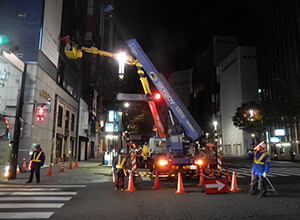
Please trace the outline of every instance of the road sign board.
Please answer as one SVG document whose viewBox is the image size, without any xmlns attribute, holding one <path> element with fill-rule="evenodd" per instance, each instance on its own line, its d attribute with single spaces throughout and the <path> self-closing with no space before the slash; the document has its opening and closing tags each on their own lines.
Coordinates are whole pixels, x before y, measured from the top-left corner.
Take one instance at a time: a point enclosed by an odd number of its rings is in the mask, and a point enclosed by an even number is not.
<svg viewBox="0 0 300 220">
<path fill-rule="evenodd" d="M 143 94 L 134 94 L 122 93 L 118 93 L 117 96 L 117 100 L 133 101 L 145 101 L 145 95 Z"/>
<path fill-rule="evenodd" d="M 229 190 L 228 188 L 226 179 L 225 178 L 223 179 L 205 179 L 203 183 L 204 184 L 205 192 L 206 194 L 211 193 L 221 193 L 228 192 Z"/>
</svg>

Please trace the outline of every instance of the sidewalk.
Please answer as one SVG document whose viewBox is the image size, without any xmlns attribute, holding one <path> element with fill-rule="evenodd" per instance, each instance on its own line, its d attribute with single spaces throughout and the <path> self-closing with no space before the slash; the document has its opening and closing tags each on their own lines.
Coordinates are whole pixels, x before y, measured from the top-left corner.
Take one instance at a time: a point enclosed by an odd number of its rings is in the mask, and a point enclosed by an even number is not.
<svg viewBox="0 0 300 220">
<path fill-rule="evenodd" d="M 57 165 L 52 165 L 52 176 L 47 176 L 49 169 L 49 164 L 48 164 L 41 168 L 41 179 L 40 184 L 73 184 L 94 183 L 106 181 L 108 178 L 111 179 L 111 166 L 102 166 L 102 158 L 93 158 L 86 161 L 81 161 L 77 163 L 79 167 L 75 167 L 75 160 L 72 164 L 72 169 L 68 169 L 69 167 L 69 162 L 64 162 L 64 172 L 59 172 L 61 168 L 61 162 Z M 30 173 L 29 171 L 18 174 L 16 179 L 12 179 L 2 184 L 25 184 L 29 177 Z M 37 185 L 35 175 L 34 177 L 32 185 Z"/>
</svg>

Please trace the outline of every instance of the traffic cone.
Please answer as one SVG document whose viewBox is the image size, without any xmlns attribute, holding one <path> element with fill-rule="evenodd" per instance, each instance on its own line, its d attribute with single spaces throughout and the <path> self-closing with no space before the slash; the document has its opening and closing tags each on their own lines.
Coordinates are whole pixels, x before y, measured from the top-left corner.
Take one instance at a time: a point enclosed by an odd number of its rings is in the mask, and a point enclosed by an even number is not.
<svg viewBox="0 0 300 220">
<path fill-rule="evenodd" d="M 251 173 L 251 182 L 249 183 L 250 187 L 252 185 L 253 177 L 253 173 Z"/>
<path fill-rule="evenodd" d="M 59 159 L 60 158 L 56 157 L 56 164 L 55 162 L 56 166 L 59 162 Z"/>
<path fill-rule="evenodd" d="M 53 176 L 52 173 L 52 164 L 50 162 L 50 164 L 47 176 Z"/>
<path fill-rule="evenodd" d="M 230 182 L 231 181 L 230 178 L 228 170 L 228 167 L 226 167 L 225 178 L 227 182 Z"/>
<path fill-rule="evenodd" d="M 17 166 L 17 170 L 16 173 L 19 174 L 20 173 L 20 169 L 18 164 Z"/>
<path fill-rule="evenodd" d="M 59 172 L 64 172 L 64 162 L 62 162 L 61 166 L 61 170 L 60 168 Z"/>
<path fill-rule="evenodd" d="M 130 192 L 135 191 L 136 191 L 136 190 L 133 183 L 133 179 L 132 172 L 130 172 L 129 180 L 128 184 L 128 188 L 124 191 L 132 191 Z"/>
<path fill-rule="evenodd" d="M 75 167 L 79 167 L 78 163 L 78 159 L 76 157 Z"/>
<path fill-rule="evenodd" d="M 183 187 L 183 182 L 182 181 L 181 174 L 179 171 L 178 176 L 178 180 L 177 191 L 174 192 L 178 194 L 181 193 L 186 193 Z"/>
<path fill-rule="evenodd" d="M 24 157 L 23 159 L 23 163 L 21 171 L 24 172 L 26 171 L 26 162 Z"/>
<path fill-rule="evenodd" d="M 202 186 L 204 180 L 204 176 L 205 176 L 203 173 L 203 169 L 200 169 L 200 171 L 199 184 L 196 186 Z"/>
<path fill-rule="evenodd" d="M 233 192 L 238 192 L 239 191 L 237 187 L 237 183 L 235 170 L 234 172 L 233 170 L 231 185 L 230 191 Z"/>
<path fill-rule="evenodd" d="M 154 186 L 153 185 L 152 189 L 161 189 L 161 187 L 159 185 L 159 180 L 158 176 L 157 171 L 155 173 Z"/>
<path fill-rule="evenodd" d="M 69 164 L 69 168 L 67 169 L 72 169 L 72 159 L 71 159 Z"/>
</svg>

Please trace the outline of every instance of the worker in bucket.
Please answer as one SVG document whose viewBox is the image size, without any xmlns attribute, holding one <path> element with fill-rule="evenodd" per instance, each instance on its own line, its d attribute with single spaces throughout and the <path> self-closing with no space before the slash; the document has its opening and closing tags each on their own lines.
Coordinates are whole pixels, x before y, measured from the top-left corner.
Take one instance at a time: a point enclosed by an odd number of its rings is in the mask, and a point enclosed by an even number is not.
<svg viewBox="0 0 300 220">
<path fill-rule="evenodd" d="M 32 183 L 34 174 L 34 171 L 36 174 L 36 179 L 37 183 L 40 183 L 40 169 L 44 164 L 45 159 L 45 155 L 41 148 L 40 144 L 36 145 L 36 149 L 31 156 L 31 168 L 29 180 L 25 183 Z"/>
<path fill-rule="evenodd" d="M 250 191 L 250 195 L 254 195 L 258 193 L 258 183 L 260 187 L 260 192 L 259 197 L 266 197 L 266 181 L 267 173 L 269 172 L 270 162 L 270 158 L 267 152 L 266 151 L 266 146 L 264 142 L 262 141 L 254 148 L 254 152 L 253 152 L 248 156 L 253 159 L 252 175 L 253 175 L 251 188 Z"/>
<path fill-rule="evenodd" d="M 116 178 L 115 183 L 115 191 L 119 190 L 120 187 L 122 192 L 123 190 L 124 192 L 124 180 L 126 175 L 127 177 L 126 169 L 130 172 L 128 164 L 128 161 L 126 157 L 126 149 L 121 149 L 120 154 L 116 157 L 114 159 L 112 166 L 112 172 L 115 173 Z"/>
</svg>

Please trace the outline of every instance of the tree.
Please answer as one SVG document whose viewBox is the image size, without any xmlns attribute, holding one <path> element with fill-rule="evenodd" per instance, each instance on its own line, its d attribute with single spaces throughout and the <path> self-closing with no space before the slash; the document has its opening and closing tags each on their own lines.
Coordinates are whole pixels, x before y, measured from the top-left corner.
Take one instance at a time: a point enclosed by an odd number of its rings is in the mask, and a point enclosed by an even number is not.
<svg viewBox="0 0 300 220">
<path fill-rule="evenodd" d="M 255 102 L 251 102 L 249 103 L 243 103 L 242 106 L 237 108 L 235 114 L 232 118 L 234 126 L 240 129 L 244 130 L 249 133 L 260 133 L 260 134 L 265 132 L 267 128 L 265 123 L 263 119 L 265 114 L 263 109 L 261 105 L 260 105 Z"/>
<path fill-rule="evenodd" d="M 147 135 L 152 133 L 152 131 L 154 123 L 153 118 L 148 105 L 146 102 L 133 102 L 128 112 L 129 127 L 129 131 L 133 134 L 147 134 Z"/>
</svg>

